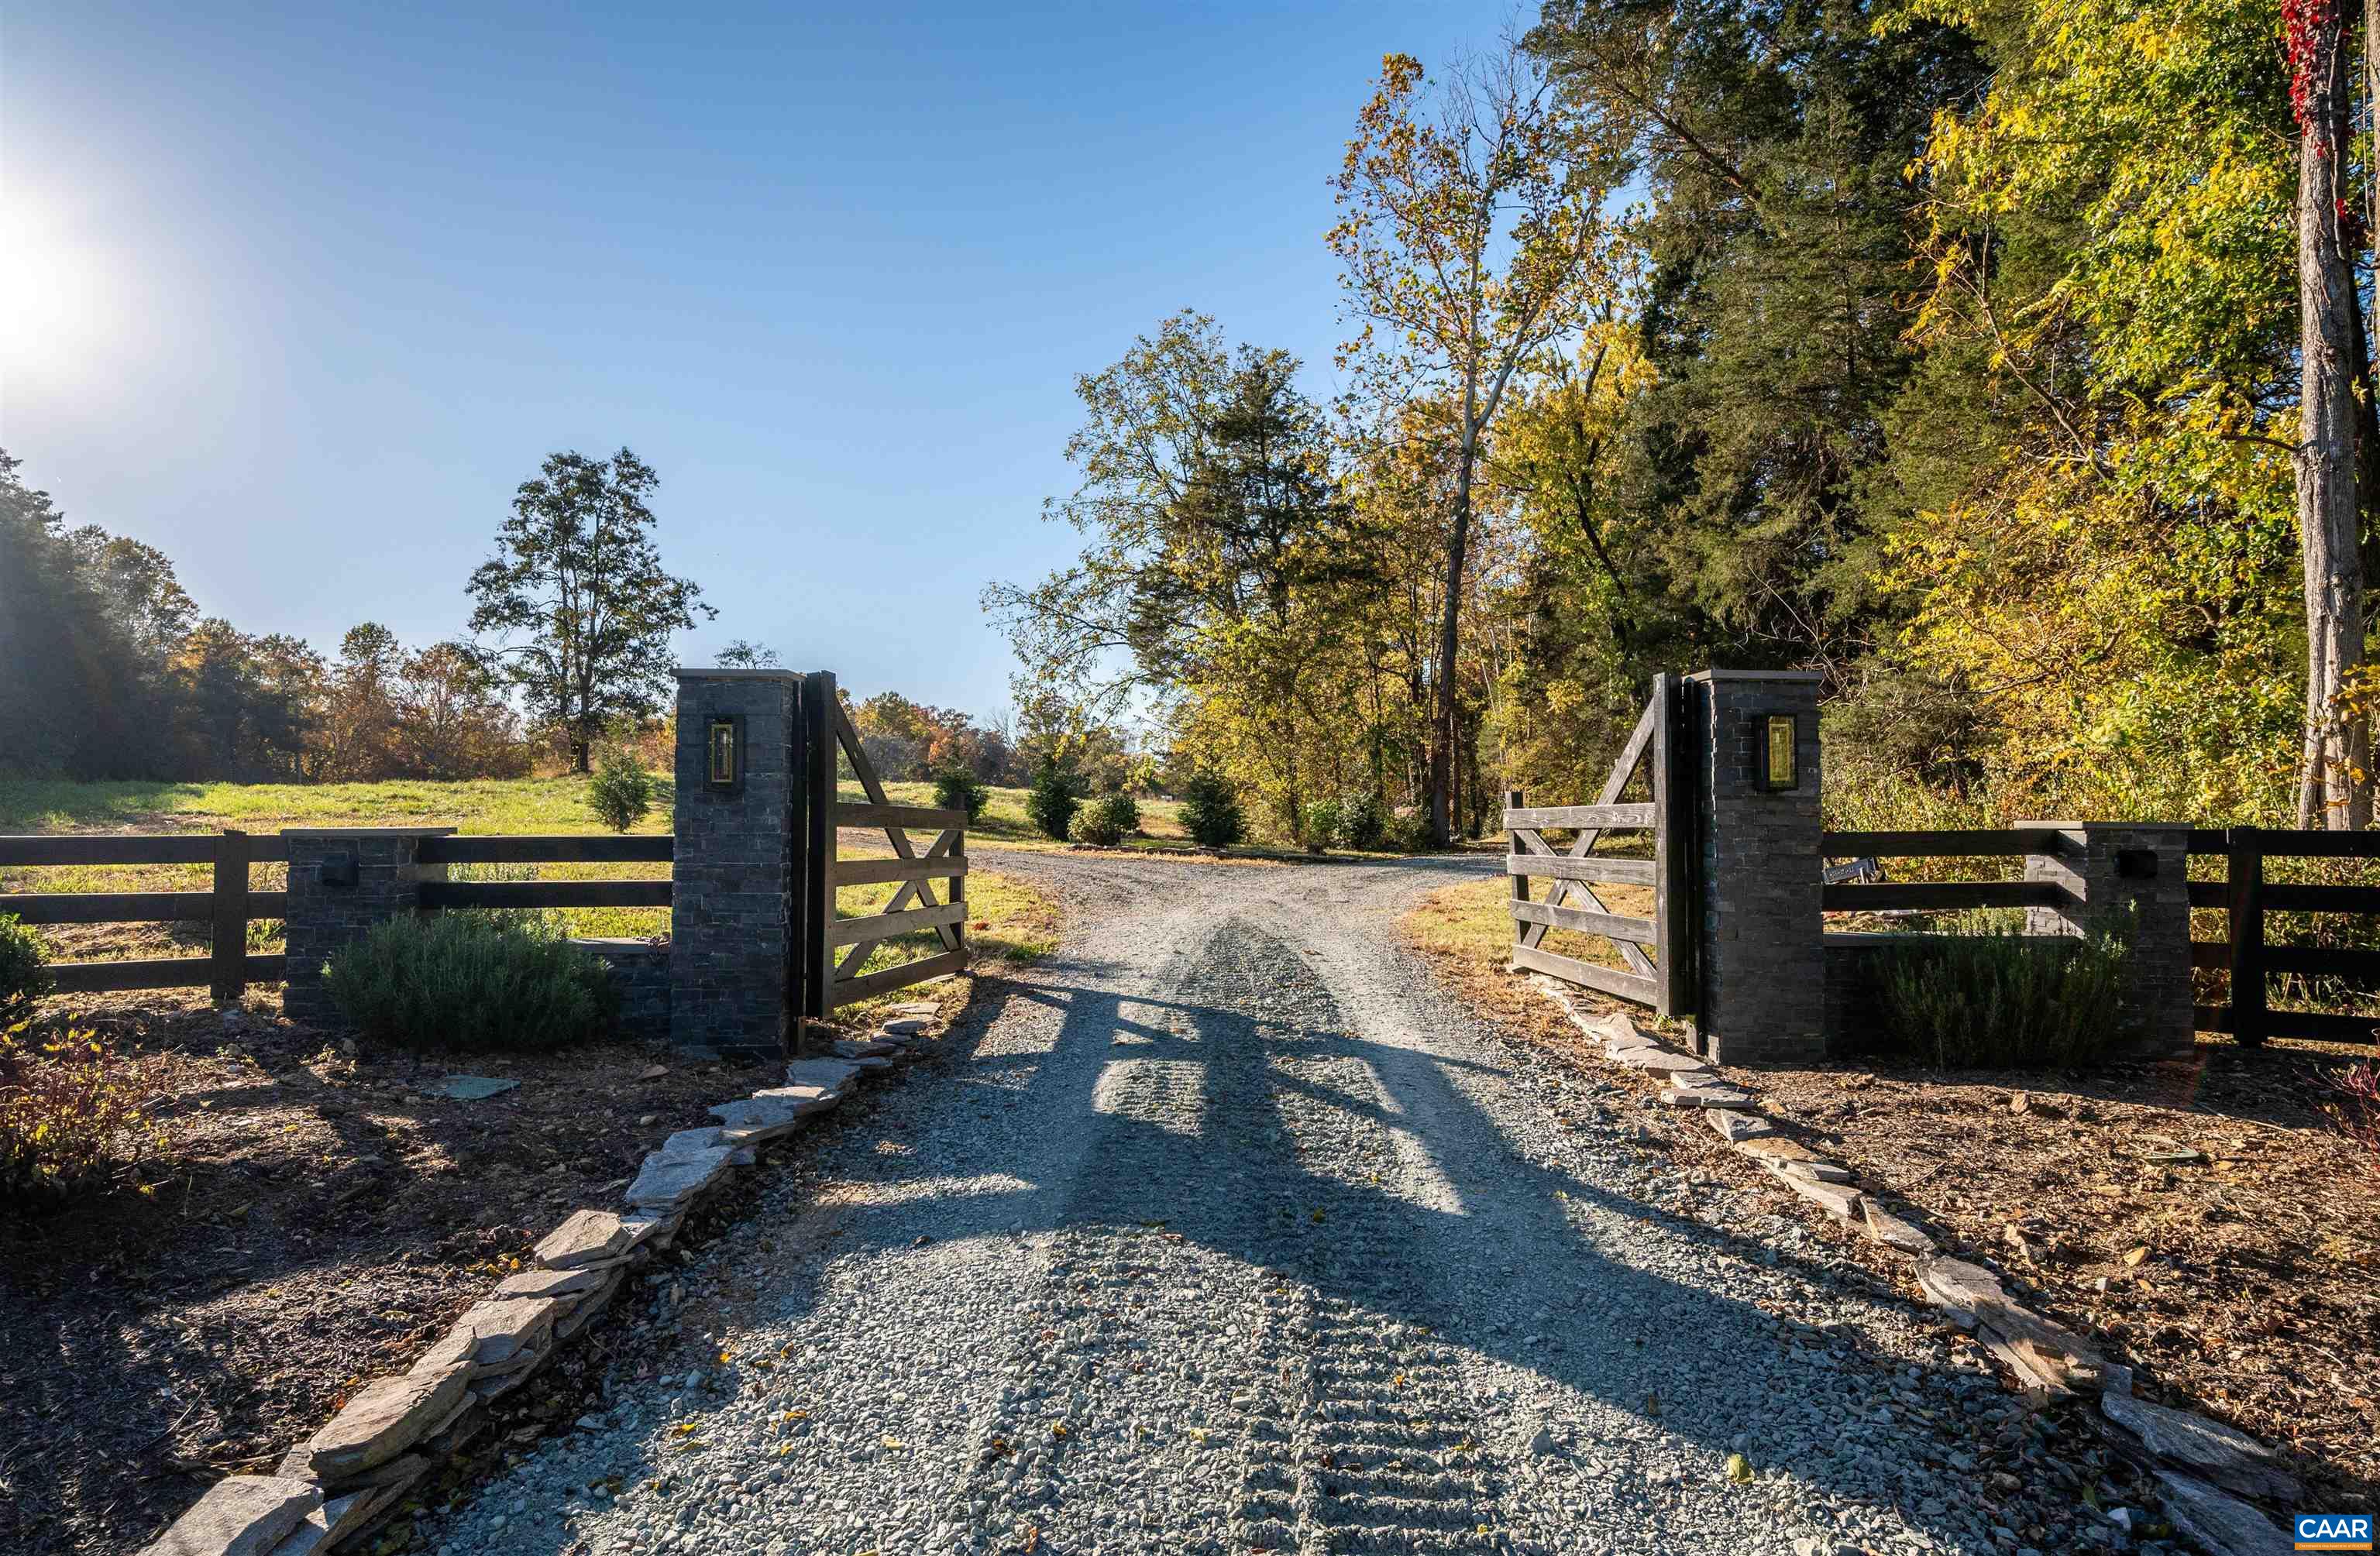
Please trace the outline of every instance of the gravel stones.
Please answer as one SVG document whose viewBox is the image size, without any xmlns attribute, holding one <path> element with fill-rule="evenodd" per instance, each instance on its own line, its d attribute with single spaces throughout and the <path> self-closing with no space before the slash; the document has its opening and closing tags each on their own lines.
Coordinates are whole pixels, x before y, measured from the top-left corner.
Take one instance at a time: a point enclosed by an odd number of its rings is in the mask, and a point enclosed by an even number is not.
<svg viewBox="0 0 2380 1556">
<path fill-rule="evenodd" d="M 322 1488 L 308 1481 L 279 1477 L 232 1476 L 216 1482 L 156 1540 L 145 1548 L 140 1556 L 265 1556 L 322 1502 Z"/>
<path fill-rule="evenodd" d="M 516 1454 L 455 1513 L 431 1514 L 420 1545 L 461 1556 L 528 1551 L 789 1551 L 1209 1550 L 1645 1551 L 1648 1556 L 1858 1550 L 1895 1555 L 2080 1548 L 2058 1440 L 2029 1450 L 2023 1486 L 1995 1490 L 1978 1453 L 1973 1395 L 1998 1388 L 1955 1366 L 1940 1323 L 1888 1295 L 1800 1216 L 1626 1143 L 1631 1127 L 1582 1106 L 1575 1070 L 1486 1029 L 1382 933 L 1403 902 L 1490 860 L 1282 871 L 1024 854 L 1014 867 L 1063 882 L 1074 913 L 1062 950 L 1014 976 L 1014 993 L 968 1042 L 964 1081 L 886 1092 L 862 1128 L 819 1131 L 808 1174 L 770 1179 L 740 1229 L 617 1288 L 623 1319 L 684 1333 L 657 1381 L 621 1367 L 575 1429 Z"/>
<path fill-rule="evenodd" d="M 532 1256 L 540 1265 L 549 1270 L 567 1270 L 620 1257 L 627 1252 L 631 1239 L 618 1214 L 608 1211 L 581 1210 L 575 1212 L 535 1246 Z"/>
</svg>

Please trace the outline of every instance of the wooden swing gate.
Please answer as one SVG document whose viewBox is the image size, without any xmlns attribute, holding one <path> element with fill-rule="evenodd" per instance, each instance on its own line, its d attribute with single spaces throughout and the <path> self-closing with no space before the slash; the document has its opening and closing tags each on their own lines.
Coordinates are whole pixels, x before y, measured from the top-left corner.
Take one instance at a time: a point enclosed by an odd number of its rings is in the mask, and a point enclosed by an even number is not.
<svg viewBox="0 0 2380 1556">
<path fill-rule="evenodd" d="M 1696 812 L 1694 765 L 1686 755 L 1687 685 L 1681 676 L 1663 673 L 1593 804 L 1527 808 L 1521 790 L 1510 790 L 1504 814 L 1514 937 L 1511 965 L 1630 1000 L 1665 1019 L 1689 1016 L 1695 1008 L 1694 891 Z M 1604 938 L 1615 947 L 1623 967 L 1614 968 L 1544 948 L 1548 932 L 1556 929 Z M 1651 895 L 1650 914 L 1615 912 L 1596 889 L 1599 886 Z M 1597 852 L 1598 842 L 1612 833 L 1650 834 L 1650 855 Z M 1540 877 L 1553 882 L 1547 901 L 1532 899 L 1532 882 Z M 1567 830 L 1573 836 L 1559 852 L 1543 833 Z M 1640 775 L 1645 800 L 1624 799 Z"/>
<path fill-rule="evenodd" d="M 965 810 L 892 804 L 841 702 L 831 671 L 805 676 L 793 834 L 803 861 L 798 965 L 788 985 L 797 1013 L 823 1020 L 840 1007 L 966 968 L 971 958 L 965 937 L 967 914 Z M 930 928 L 939 945 L 926 955 L 868 973 L 860 971 L 880 944 L 896 935 Z M 896 884 L 896 890 L 882 909 L 866 917 L 838 918 L 836 903 L 840 887 Z M 881 828 L 892 850 L 892 858 L 844 859 L 838 855 L 839 828 Z M 837 749 L 845 756 L 867 799 L 849 804 L 838 797 Z M 908 835 L 913 830 L 932 836 L 921 854 Z M 947 900 L 938 900 L 931 882 L 945 881 Z"/>
</svg>

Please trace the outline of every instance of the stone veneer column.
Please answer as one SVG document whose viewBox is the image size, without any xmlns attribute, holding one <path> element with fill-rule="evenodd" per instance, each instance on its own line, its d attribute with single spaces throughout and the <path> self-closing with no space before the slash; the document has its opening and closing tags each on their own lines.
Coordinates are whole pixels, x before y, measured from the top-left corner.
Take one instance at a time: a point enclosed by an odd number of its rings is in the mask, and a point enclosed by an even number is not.
<svg viewBox="0 0 2380 1556">
<path fill-rule="evenodd" d="M 323 965 L 332 952 L 363 935 L 372 925 L 418 909 L 419 883 L 426 878 L 443 878 L 443 866 L 421 866 L 417 858 L 422 839 L 451 835 L 455 827 L 285 829 L 281 834 L 288 849 L 284 1010 L 288 1019 L 319 1026 L 338 1020 L 323 981 Z"/>
<path fill-rule="evenodd" d="M 670 1026 L 672 1043 L 680 1047 L 783 1051 L 792 1019 L 788 1007 L 788 960 L 794 931 L 796 855 L 791 825 L 792 759 L 802 677 L 785 670 L 709 669 L 678 671 Z M 716 718 L 739 720 L 739 775 L 733 789 L 713 788 L 708 778 L 708 729 Z"/>
<path fill-rule="evenodd" d="M 2104 922 L 2131 920 L 2129 964 L 2122 1013 L 2136 1029 L 2134 1051 L 2154 1055 L 2188 1055 L 2195 1045 L 2187 869 L 2189 827 L 2180 824 L 2021 821 L 2018 828 L 2055 830 L 2062 843 L 2057 853 L 2026 855 L 2024 879 L 2064 886 L 2070 900 L 2065 906 L 2026 909 L 2027 935 L 2082 936 Z"/>
<path fill-rule="evenodd" d="M 1799 1062 L 1825 1055 L 1819 790 L 1821 778 L 1816 673 L 1713 670 L 1687 677 L 1687 750 L 1681 755 L 1695 768 L 1700 840 L 1700 966 L 1696 1031 L 1706 1055 L 1719 1063 Z M 1757 787 L 1767 716 L 1782 713 L 1796 718 L 1798 786 L 1777 793 Z"/>
</svg>

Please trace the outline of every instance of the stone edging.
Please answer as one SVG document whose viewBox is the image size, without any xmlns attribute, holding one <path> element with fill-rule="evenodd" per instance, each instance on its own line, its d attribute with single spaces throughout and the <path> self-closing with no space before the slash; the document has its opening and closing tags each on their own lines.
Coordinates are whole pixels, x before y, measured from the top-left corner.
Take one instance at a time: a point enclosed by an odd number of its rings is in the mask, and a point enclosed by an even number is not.
<svg viewBox="0 0 2380 1556">
<path fill-rule="evenodd" d="M 405 1371 L 358 1387 L 334 1417 L 266 1475 L 236 1475 L 216 1482 L 140 1556 L 310 1556 L 347 1546 L 381 1523 L 436 1464 L 462 1451 L 489 1422 L 489 1405 L 517 1387 L 605 1308 L 632 1271 L 670 1247 L 687 1212 L 765 1145 L 796 1132 L 811 1116 L 833 1108 L 863 1072 L 887 1068 L 928 1036 L 938 1006 L 905 1005 L 868 1039 L 834 1043 L 834 1056 L 794 1061 L 786 1067 L 786 1084 L 713 1106 L 717 1126 L 676 1132 L 647 1158 L 625 1194 L 627 1211 L 577 1210 L 534 1246 L 531 1267 L 504 1279 Z"/>
<path fill-rule="evenodd" d="M 2087 1341 L 2013 1300 L 1988 1269 L 1945 1254 L 1908 1206 L 1859 1188 L 1851 1171 L 1780 1133 L 1753 1093 L 1725 1081 L 1694 1056 L 1667 1046 L 1622 1011 L 1590 1019 L 1560 987 L 1533 977 L 1532 985 L 1557 1004 L 1584 1034 L 1599 1042 L 1606 1059 L 1661 1079 L 1663 1105 L 1698 1111 L 1720 1138 L 1786 1188 L 1910 1261 L 1918 1288 L 1949 1322 L 1972 1333 L 2023 1386 L 2062 1397 L 2096 1395 L 2098 1427 L 2120 1451 L 2153 1469 L 2168 1513 L 2177 1528 L 2216 1556 L 2263 1556 L 2293 1549 L 2285 1533 L 2243 1496 L 2292 1505 L 2303 1492 L 2278 1453 L 2248 1434 L 2205 1417 L 2134 1398 L 2131 1368 L 2107 1362 Z"/>
</svg>

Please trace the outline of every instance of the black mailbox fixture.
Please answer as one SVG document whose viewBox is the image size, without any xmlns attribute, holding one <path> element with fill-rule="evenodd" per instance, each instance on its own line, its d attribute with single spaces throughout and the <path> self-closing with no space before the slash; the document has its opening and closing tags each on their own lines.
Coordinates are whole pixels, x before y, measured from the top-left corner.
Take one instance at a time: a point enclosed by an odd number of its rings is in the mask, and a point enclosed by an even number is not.
<svg viewBox="0 0 2380 1556">
<path fill-rule="evenodd" d="M 740 788 L 743 771 L 742 718 L 733 716 L 713 717 L 707 721 L 706 741 L 706 786 L 713 790 L 733 790 Z"/>
<path fill-rule="evenodd" d="M 358 885 L 359 874 L 358 856 L 352 851 L 342 851 L 326 855 L 320 863 L 320 884 L 326 888 L 353 889 Z"/>
<path fill-rule="evenodd" d="M 1761 716 L 1755 727 L 1755 778 L 1757 789 L 1772 792 L 1793 791 L 1800 787 L 1798 766 L 1798 721 L 1793 713 L 1776 713 Z"/>
</svg>

